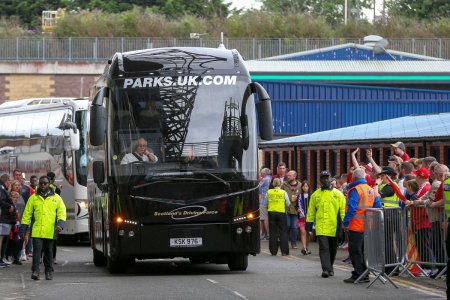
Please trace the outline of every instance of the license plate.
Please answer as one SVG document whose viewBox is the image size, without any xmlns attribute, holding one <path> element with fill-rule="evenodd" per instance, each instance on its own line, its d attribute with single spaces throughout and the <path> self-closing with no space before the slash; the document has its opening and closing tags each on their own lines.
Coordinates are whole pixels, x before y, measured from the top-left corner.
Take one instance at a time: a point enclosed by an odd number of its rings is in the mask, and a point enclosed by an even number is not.
<svg viewBox="0 0 450 300">
<path fill-rule="evenodd" d="M 202 238 L 200 237 L 197 237 L 193 238 L 171 238 L 170 241 L 170 247 L 197 247 L 202 246 Z"/>
</svg>

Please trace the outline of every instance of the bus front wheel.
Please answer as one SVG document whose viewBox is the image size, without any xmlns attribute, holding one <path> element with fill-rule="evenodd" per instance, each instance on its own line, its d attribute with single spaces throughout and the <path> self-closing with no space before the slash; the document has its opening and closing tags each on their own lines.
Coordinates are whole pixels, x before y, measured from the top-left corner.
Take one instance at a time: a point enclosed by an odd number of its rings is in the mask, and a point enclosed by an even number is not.
<svg viewBox="0 0 450 300">
<path fill-rule="evenodd" d="M 107 260 L 107 267 L 110 273 L 112 274 L 116 274 L 123 273 L 126 271 L 127 265 L 126 261 L 123 259 L 113 259 L 110 257 L 108 257 Z"/>
<path fill-rule="evenodd" d="M 96 249 L 93 249 L 93 259 L 94 265 L 99 267 L 100 266 L 106 266 L 107 264 L 107 260 L 103 253 Z"/>
<path fill-rule="evenodd" d="M 230 254 L 228 260 L 228 266 L 231 271 L 244 271 L 247 269 L 248 265 L 248 255 L 246 254 Z"/>
</svg>

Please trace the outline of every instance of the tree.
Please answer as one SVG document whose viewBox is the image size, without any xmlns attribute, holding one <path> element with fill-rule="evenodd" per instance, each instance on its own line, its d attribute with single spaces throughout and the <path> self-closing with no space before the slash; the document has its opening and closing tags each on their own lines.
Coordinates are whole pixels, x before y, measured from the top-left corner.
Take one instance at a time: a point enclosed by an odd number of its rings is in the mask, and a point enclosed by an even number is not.
<svg viewBox="0 0 450 300">
<path fill-rule="evenodd" d="M 438 18 L 448 18 L 450 15 L 450 0 L 392 0 L 386 3 L 390 16 L 400 16 L 417 19 L 421 19 L 432 20 Z"/>
<path fill-rule="evenodd" d="M 333 24 L 337 24 L 343 22 L 344 18 L 344 0 L 263 0 L 263 9 L 281 13 L 285 12 L 304 13 L 313 16 L 319 16 L 325 18 L 328 23 Z M 348 8 L 356 8 L 360 12 L 364 9 L 371 8 L 373 4 L 373 0 L 348 0 Z"/>
<path fill-rule="evenodd" d="M 18 16 L 22 22 L 28 26 L 32 27 L 36 27 L 40 26 L 41 22 L 41 16 L 43 10 L 56 10 L 60 4 L 60 0 L 4 0 L 0 2 L 0 11 L 3 16 Z"/>
</svg>

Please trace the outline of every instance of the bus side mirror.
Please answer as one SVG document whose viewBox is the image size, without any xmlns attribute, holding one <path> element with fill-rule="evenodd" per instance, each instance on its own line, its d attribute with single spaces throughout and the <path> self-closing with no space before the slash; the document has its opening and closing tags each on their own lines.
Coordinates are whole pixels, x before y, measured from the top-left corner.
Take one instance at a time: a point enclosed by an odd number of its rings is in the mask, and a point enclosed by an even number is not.
<svg viewBox="0 0 450 300">
<path fill-rule="evenodd" d="M 253 90 L 258 94 L 259 102 L 255 104 L 258 114 L 258 118 L 259 130 L 261 139 L 266 140 L 272 140 L 273 136 L 273 125 L 272 114 L 271 101 L 269 96 L 267 92 L 261 84 L 254 82 L 252 84 Z"/>
<path fill-rule="evenodd" d="M 103 105 L 105 97 L 106 99 L 108 95 L 108 88 L 102 87 L 97 93 L 92 102 L 90 109 L 90 141 L 91 145 L 95 146 L 99 146 L 104 143 L 106 128 L 106 109 Z"/>
<path fill-rule="evenodd" d="M 256 108 L 258 113 L 258 118 L 259 130 L 261 138 L 261 139 L 266 140 L 272 140 L 273 136 L 273 125 L 272 116 L 271 101 L 269 100 L 264 100 L 266 101 L 261 101 L 256 104 Z"/>
<path fill-rule="evenodd" d="M 93 164 L 93 172 L 94 182 L 99 186 L 101 186 L 105 180 L 105 176 L 104 167 L 103 161 L 94 161 Z"/>
<path fill-rule="evenodd" d="M 79 131 L 71 130 L 70 130 L 69 134 L 70 138 L 70 142 L 71 150 L 75 151 L 80 149 L 80 138 Z"/>
</svg>

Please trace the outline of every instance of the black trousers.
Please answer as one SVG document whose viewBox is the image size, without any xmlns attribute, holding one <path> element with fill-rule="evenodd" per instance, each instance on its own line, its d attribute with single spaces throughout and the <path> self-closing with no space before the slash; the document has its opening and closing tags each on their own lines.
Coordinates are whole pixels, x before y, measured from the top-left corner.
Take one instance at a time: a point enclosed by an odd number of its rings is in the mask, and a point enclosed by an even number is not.
<svg viewBox="0 0 450 300">
<path fill-rule="evenodd" d="M 42 252 L 44 252 L 43 261 L 45 269 L 45 272 L 53 272 L 53 246 L 54 240 L 52 239 L 37 238 L 33 238 L 33 252 L 32 269 L 33 273 L 35 271 L 39 272 L 40 260 L 42 256 Z"/>
<path fill-rule="evenodd" d="M 367 269 L 364 262 L 364 232 L 349 231 L 349 242 L 348 246 L 350 256 L 354 270 L 352 273 L 352 277 L 356 279 Z"/>
<path fill-rule="evenodd" d="M 335 259 L 337 251 L 337 237 L 323 236 L 317 236 L 317 238 L 319 245 L 319 254 L 323 271 L 333 271 L 333 266 Z"/>
<path fill-rule="evenodd" d="M 269 222 L 269 249 L 272 255 L 276 255 L 278 251 L 278 244 L 282 254 L 289 254 L 288 237 L 287 218 L 286 213 L 272 212 L 268 212 Z"/>
</svg>

